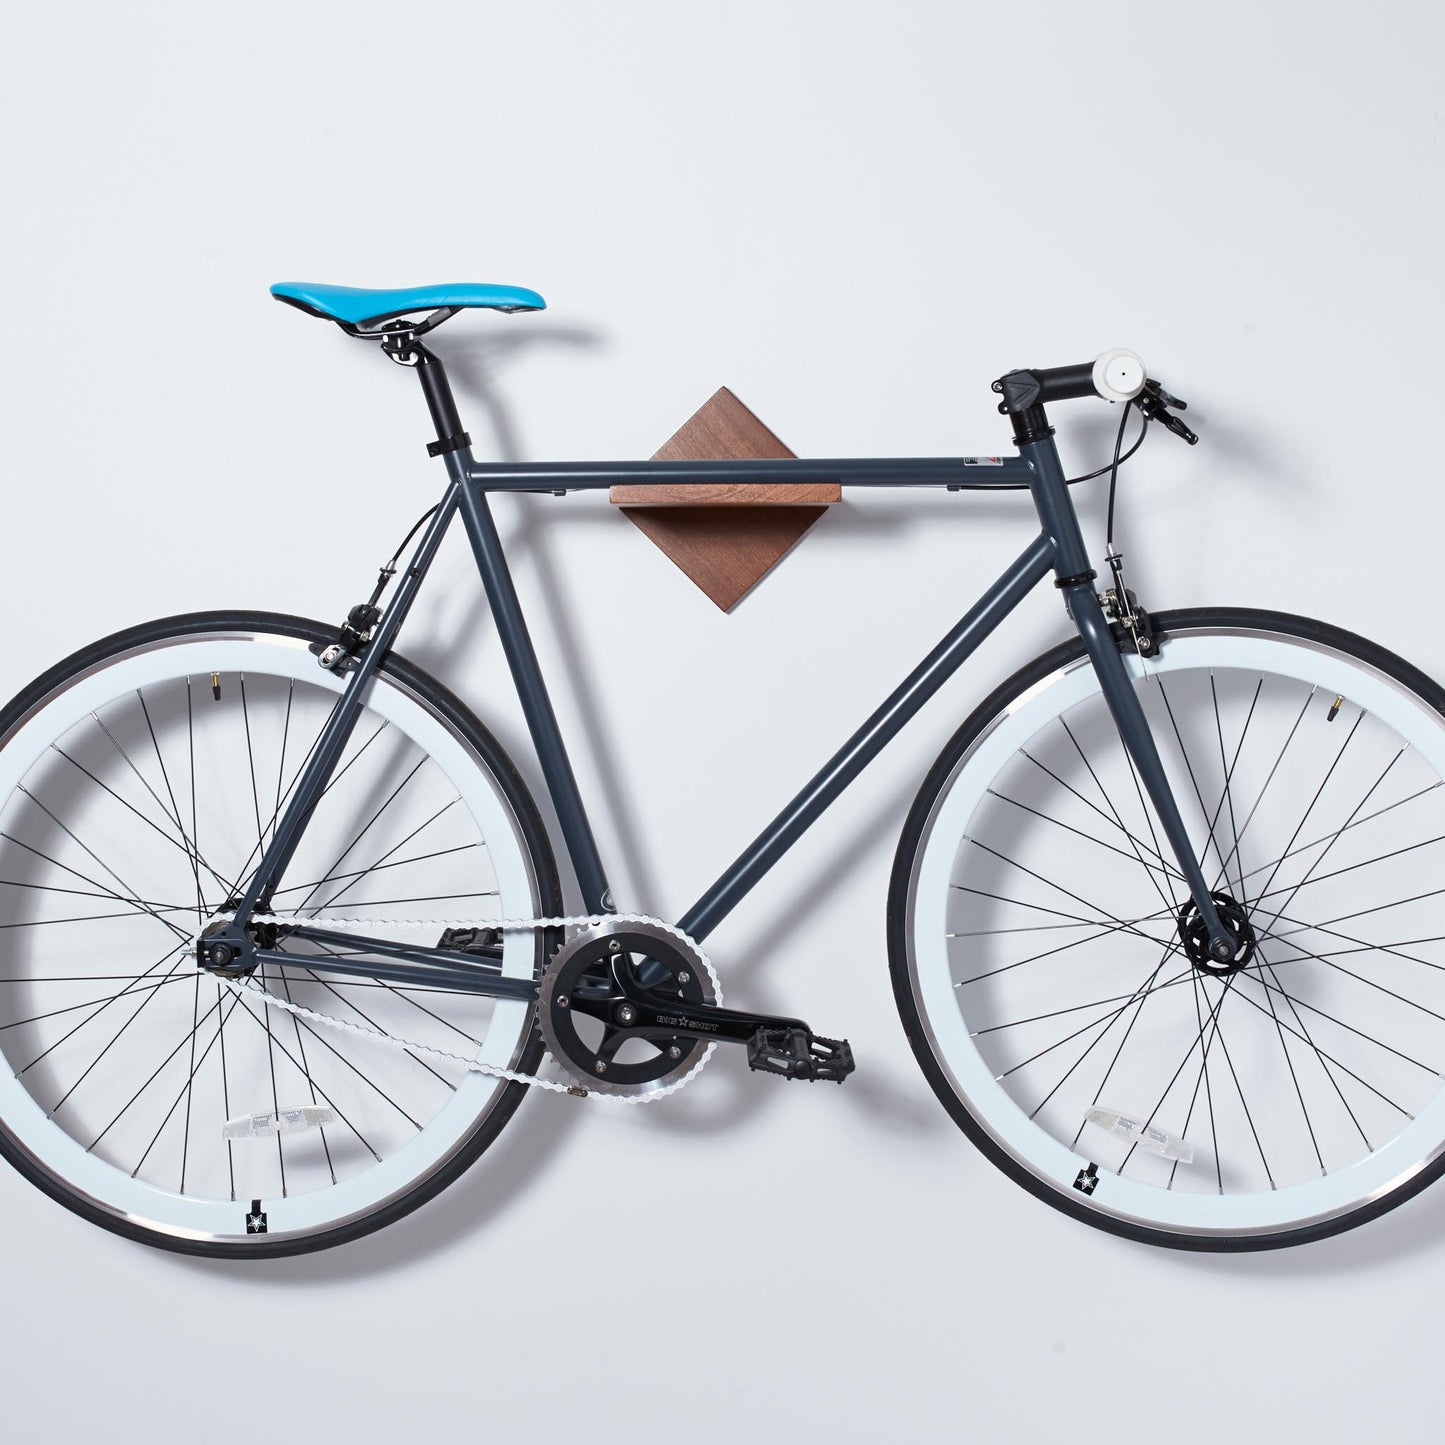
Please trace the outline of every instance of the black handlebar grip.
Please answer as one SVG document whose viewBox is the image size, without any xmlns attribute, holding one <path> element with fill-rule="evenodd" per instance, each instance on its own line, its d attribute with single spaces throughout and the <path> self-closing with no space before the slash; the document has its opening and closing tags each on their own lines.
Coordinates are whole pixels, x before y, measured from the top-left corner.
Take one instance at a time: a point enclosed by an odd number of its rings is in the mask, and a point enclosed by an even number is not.
<svg viewBox="0 0 1445 1445">
<path fill-rule="evenodd" d="M 1040 386 L 1039 402 L 1043 403 L 1088 397 L 1094 397 L 1098 395 L 1094 382 L 1094 362 L 1053 368 L 1033 368 L 1033 374 Z"/>
</svg>

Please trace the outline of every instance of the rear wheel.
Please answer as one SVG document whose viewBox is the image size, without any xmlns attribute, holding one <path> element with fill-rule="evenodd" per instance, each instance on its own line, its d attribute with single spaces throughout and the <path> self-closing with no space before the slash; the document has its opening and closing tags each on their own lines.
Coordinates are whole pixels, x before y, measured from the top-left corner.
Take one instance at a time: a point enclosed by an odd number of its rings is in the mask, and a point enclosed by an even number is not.
<svg viewBox="0 0 1445 1445">
<path fill-rule="evenodd" d="M 1445 692 L 1421 673 L 1366 640 L 1307 619 L 1230 609 L 1162 614 L 1163 647 L 1156 659 L 1126 658 L 1206 877 L 1226 908 L 1247 917 L 1256 945 L 1242 967 L 1221 973 L 1191 958 L 1192 904 L 1078 641 L 1032 663 L 985 702 L 946 747 L 915 802 L 898 851 L 890 900 L 890 957 L 898 1006 L 917 1058 L 946 1109 L 992 1162 L 1048 1203 L 1109 1232 L 1186 1249 L 1257 1249 L 1297 1243 L 1347 1229 L 1398 1204 L 1445 1171 L 1445 788 Z"/>
<path fill-rule="evenodd" d="M 92 645 L 31 685 L 0 714 L 0 1052 L 0 1152 L 51 1196 L 97 1224 L 150 1244 L 201 1255 L 278 1255 L 323 1248 L 374 1230 L 429 1199 L 481 1155 L 513 1113 L 526 1087 L 310 1022 L 233 991 L 197 968 L 190 941 L 201 924 L 237 894 L 272 833 L 344 682 L 318 666 L 307 644 L 332 638 L 322 625 L 266 613 L 206 613 L 150 623 Z M 439 929 L 406 919 L 532 917 L 560 912 L 560 890 L 544 830 L 519 776 L 494 739 L 451 693 L 397 656 L 388 659 L 370 687 L 360 719 L 275 896 L 276 913 L 346 915 L 396 925 L 393 935 L 435 944 Z M 315 1010 L 485 1063 L 531 1072 L 541 1059 L 532 1006 L 327 972 L 325 949 L 297 944 L 298 966 L 255 975 L 265 989 Z M 520 930 L 503 937 L 502 974 L 534 978 L 549 940 Z M 281 1133 L 267 1121 L 290 1111 Z"/>
</svg>

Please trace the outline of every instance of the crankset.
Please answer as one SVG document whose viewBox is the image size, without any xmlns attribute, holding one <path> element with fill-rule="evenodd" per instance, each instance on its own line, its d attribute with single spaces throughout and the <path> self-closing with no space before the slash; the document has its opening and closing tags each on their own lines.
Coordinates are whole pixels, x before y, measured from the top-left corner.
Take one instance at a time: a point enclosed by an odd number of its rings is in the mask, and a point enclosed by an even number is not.
<svg viewBox="0 0 1445 1445">
<path fill-rule="evenodd" d="M 819 1040 L 803 1021 L 722 1008 L 714 975 L 702 953 L 670 929 L 639 923 L 601 920 L 562 947 L 549 962 L 541 980 L 538 1022 L 550 1053 L 588 1089 L 621 1095 L 653 1089 L 691 1071 L 703 1047 L 720 1041 L 746 1044 L 751 1068 L 794 1078 L 842 1080 L 854 1067 L 847 1041 Z"/>
</svg>

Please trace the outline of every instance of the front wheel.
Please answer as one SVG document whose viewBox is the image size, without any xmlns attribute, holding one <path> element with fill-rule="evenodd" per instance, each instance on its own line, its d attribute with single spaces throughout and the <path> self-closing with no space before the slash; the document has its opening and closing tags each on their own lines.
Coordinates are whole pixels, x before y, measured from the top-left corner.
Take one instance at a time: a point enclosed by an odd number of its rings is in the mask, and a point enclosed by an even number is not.
<svg viewBox="0 0 1445 1445">
<path fill-rule="evenodd" d="M 402 1215 L 436 1193 L 486 1149 L 515 1110 L 526 1086 L 311 1022 L 234 991 L 197 968 L 192 941 L 199 927 L 240 893 L 275 830 L 344 682 L 319 666 L 308 645 L 334 639 L 322 625 L 265 613 L 205 613 L 148 624 L 96 643 L 37 680 L 0 714 L 0 1155 L 53 1197 L 95 1223 L 147 1243 L 198 1255 L 292 1255 L 350 1240 Z M 319 913 L 380 921 L 416 943 L 437 943 L 436 918 L 533 918 L 559 912 L 560 892 L 544 829 L 521 781 L 499 746 L 457 699 L 424 673 L 391 655 L 368 687 L 359 720 L 274 896 L 273 911 L 302 919 Z M 329 969 L 330 946 L 286 944 L 296 965 L 256 973 L 264 988 L 326 1015 L 471 1059 L 531 1072 L 542 1056 L 531 1004 L 380 981 Z M 532 979 L 548 943 L 542 934 L 515 930 L 503 939 L 502 974 Z"/>
<path fill-rule="evenodd" d="M 1227 973 L 1190 960 L 1190 898 L 1079 643 L 1072 640 L 1038 659 L 990 696 L 950 741 L 917 796 L 897 853 L 889 904 L 890 963 L 900 1015 L 925 1075 L 954 1120 L 992 1162 L 1044 1201 L 1101 1229 L 1152 1243 L 1203 1250 L 1266 1249 L 1347 1230 L 1399 1204 L 1445 1172 L 1445 690 L 1389 652 L 1338 628 L 1283 614 L 1212 608 L 1159 615 L 1163 644 L 1155 659 L 1125 656 L 1198 858 L 1215 894 L 1248 918 L 1254 948 Z"/>
</svg>

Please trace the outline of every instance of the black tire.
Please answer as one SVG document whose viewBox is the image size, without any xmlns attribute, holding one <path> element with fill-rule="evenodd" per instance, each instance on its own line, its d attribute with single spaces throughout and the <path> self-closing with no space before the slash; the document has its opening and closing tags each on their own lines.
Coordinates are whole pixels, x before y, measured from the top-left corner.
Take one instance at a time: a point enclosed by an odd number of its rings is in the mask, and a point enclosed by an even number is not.
<svg viewBox="0 0 1445 1445">
<path fill-rule="evenodd" d="M 927 1042 L 926 1030 L 910 984 L 908 902 L 915 861 L 935 802 L 968 749 L 1020 695 L 1063 666 L 1074 664 L 1085 656 L 1081 641 L 1072 639 L 1037 657 L 1002 684 L 975 709 L 942 751 L 920 789 L 902 830 L 891 879 L 887 918 L 889 960 L 895 998 L 906 1035 L 924 1075 L 954 1122 L 989 1161 L 1024 1189 L 1061 1212 L 1111 1234 L 1162 1247 L 1203 1252 L 1241 1252 L 1290 1247 L 1339 1234 L 1397 1208 L 1445 1173 L 1445 1154 L 1384 1195 L 1339 1216 L 1305 1227 L 1269 1235 L 1200 1237 L 1143 1227 L 1105 1215 L 1045 1184 L 1001 1149 L 949 1084 Z M 1263 629 L 1326 645 L 1371 666 L 1413 692 L 1433 710 L 1445 718 L 1445 688 L 1393 653 L 1357 635 L 1325 623 L 1288 614 L 1235 608 L 1200 608 L 1158 613 L 1152 621 L 1164 636 L 1199 628 L 1237 627 Z"/>
<path fill-rule="evenodd" d="M 396 1221 L 420 1207 L 460 1177 L 495 1140 L 529 1089 L 512 1081 L 479 1122 L 477 1127 L 435 1171 L 385 1206 L 334 1229 L 299 1238 L 242 1244 L 184 1239 L 120 1218 L 74 1193 L 64 1181 L 39 1165 L 0 1120 L 0 1154 L 36 1187 L 83 1218 L 125 1238 L 177 1253 L 222 1258 L 269 1258 L 313 1252 L 351 1242 Z M 111 635 L 75 652 L 27 686 L 0 711 L 0 745 L 29 712 L 70 679 L 132 648 L 199 631 L 266 631 L 310 642 L 334 642 L 336 629 L 308 619 L 261 611 L 212 611 L 180 615 L 141 624 Z M 393 652 L 381 666 L 443 716 L 492 773 L 510 805 L 531 858 L 544 915 L 562 911 L 562 895 L 553 853 L 543 822 L 520 774 L 495 738 L 456 695 L 423 670 Z M 544 1048 L 534 1022 L 517 1068 L 533 1073 L 541 1062 Z M 538 934 L 538 965 L 559 941 L 553 934 Z"/>
</svg>

